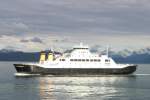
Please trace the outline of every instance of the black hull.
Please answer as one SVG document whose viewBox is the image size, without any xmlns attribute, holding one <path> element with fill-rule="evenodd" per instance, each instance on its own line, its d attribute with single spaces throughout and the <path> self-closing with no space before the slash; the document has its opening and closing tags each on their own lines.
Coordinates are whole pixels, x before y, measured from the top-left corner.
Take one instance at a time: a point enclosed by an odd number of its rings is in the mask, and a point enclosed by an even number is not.
<svg viewBox="0 0 150 100">
<path fill-rule="evenodd" d="M 136 71 L 136 65 L 132 66 L 126 66 L 128 67 L 117 69 L 119 68 L 108 68 L 110 69 L 106 68 L 85 68 L 87 69 L 83 68 L 85 69 L 81 68 L 43 68 L 39 66 L 32 65 L 18 64 L 14 64 L 15 67 L 17 72 L 20 73 L 33 74 L 48 75 L 63 76 L 63 75 L 72 76 L 88 75 L 122 75 L 131 74 Z"/>
</svg>

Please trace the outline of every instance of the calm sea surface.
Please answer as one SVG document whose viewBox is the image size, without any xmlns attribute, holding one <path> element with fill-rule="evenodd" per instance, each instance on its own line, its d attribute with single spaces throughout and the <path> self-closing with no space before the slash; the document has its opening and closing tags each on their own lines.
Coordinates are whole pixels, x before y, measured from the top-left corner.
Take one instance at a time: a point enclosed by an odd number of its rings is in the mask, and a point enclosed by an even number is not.
<svg viewBox="0 0 150 100">
<path fill-rule="evenodd" d="M 138 68 L 136 72 L 134 75 L 122 76 L 109 76 L 89 77 L 53 77 L 47 76 L 27 77 L 15 77 L 14 74 L 16 72 L 13 66 L 13 62 L 0 62 L 0 100 L 150 100 L 150 64 L 139 64 Z"/>
</svg>

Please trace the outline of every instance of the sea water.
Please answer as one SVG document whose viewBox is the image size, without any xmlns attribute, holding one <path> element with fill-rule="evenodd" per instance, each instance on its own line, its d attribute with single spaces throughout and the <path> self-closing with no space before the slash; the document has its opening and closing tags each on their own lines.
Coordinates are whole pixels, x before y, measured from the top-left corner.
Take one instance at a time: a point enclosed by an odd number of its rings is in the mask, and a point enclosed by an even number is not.
<svg viewBox="0 0 150 100">
<path fill-rule="evenodd" d="M 137 71 L 132 75 L 121 75 L 117 76 L 113 75 L 105 76 L 106 75 L 95 77 L 63 77 L 41 76 L 37 76 L 19 77 L 13 76 L 16 72 L 14 68 L 13 63 L 17 63 L 15 62 L 0 62 L 0 100 L 150 100 L 150 64 L 139 64 L 138 67 Z"/>
</svg>

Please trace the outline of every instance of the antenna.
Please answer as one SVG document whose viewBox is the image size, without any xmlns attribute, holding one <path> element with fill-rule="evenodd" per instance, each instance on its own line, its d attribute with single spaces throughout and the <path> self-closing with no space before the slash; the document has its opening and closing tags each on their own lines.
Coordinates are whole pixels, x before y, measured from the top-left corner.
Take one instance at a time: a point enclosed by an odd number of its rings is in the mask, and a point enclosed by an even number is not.
<svg viewBox="0 0 150 100">
<path fill-rule="evenodd" d="M 54 54 L 54 49 L 52 45 L 51 50 L 52 54 Z"/>
<path fill-rule="evenodd" d="M 83 44 L 84 43 L 80 42 L 80 46 L 83 46 Z"/>
<path fill-rule="evenodd" d="M 109 45 L 107 45 L 107 52 L 106 50 L 107 53 L 108 58 L 109 56 Z"/>
</svg>

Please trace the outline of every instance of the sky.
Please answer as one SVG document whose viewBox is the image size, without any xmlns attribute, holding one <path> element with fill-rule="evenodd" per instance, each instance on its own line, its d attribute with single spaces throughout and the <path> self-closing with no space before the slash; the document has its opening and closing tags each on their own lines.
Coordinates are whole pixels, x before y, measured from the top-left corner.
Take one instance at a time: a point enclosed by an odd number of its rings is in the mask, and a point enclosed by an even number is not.
<svg viewBox="0 0 150 100">
<path fill-rule="evenodd" d="M 82 42 L 92 47 L 104 47 L 109 45 L 116 50 L 126 49 L 127 48 L 131 49 L 150 48 L 150 0 L 56 0 L 0 0 L 0 49 L 9 49 L 22 51 L 27 52 L 33 52 L 53 48 L 61 51 L 65 49 L 70 48 L 74 45 L 78 44 Z"/>
</svg>

